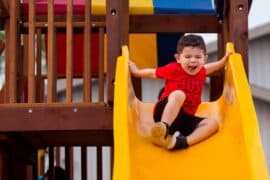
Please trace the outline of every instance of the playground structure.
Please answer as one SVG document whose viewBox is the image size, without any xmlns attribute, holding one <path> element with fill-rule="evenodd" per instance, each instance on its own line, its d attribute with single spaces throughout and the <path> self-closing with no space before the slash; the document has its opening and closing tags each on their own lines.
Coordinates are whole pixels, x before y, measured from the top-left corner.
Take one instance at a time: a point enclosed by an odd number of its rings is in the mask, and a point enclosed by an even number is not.
<svg viewBox="0 0 270 180">
<path fill-rule="evenodd" d="M 56 147 L 65 145 L 65 166 L 69 179 L 73 179 L 73 162 L 72 146 L 81 146 L 81 169 L 82 179 L 87 179 L 87 146 L 97 146 L 97 179 L 102 179 L 102 146 L 114 146 L 116 151 L 110 154 L 115 154 L 115 160 L 113 174 L 114 180 L 143 179 L 143 175 L 138 177 L 128 164 L 119 164 L 118 160 L 120 144 L 113 144 L 119 142 L 116 137 L 112 137 L 120 130 L 112 127 L 117 119 L 113 118 L 114 100 L 114 89 L 119 88 L 115 78 L 115 74 L 117 57 L 121 55 L 121 46 L 134 43 L 129 40 L 129 33 L 218 33 L 218 55 L 223 56 L 226 42 L 230 41 L 234 43 L 236 52 L 242 55 L 243 62 L 246 72 L 248 72 L 248 56 L 247 52 L 248 30 L 248 12 L 252 0 L 238 0 L 216 1 L 216 7 L 223 7 L 217 16 L 214 10 L 201 11 L 199 3 L 192 5 L 184 11 L 176 10 L 170 11 L 162 5 L 168 5 L 165 3 L 161 4 L 154 14 L 153 5 L 151 0 L 130 1 L 124 0 L 111 1 L 87 0 L 83 1 L 77 0 L 58 1 L 10 0 L 0 0 L 1 26 L 6 35 L 5 46 L 5 83 L 1 90 L 0 121 L 0 179 L 36 179 L 38 174 L 43 174 L 44 168 L 37 169 L 42 163 L 38 161 L 38 150 L 49 147 L 49 167 L 53 168 L 55 160 L 59 165 L 59 154 Z M 247 160 L 248 173 L 246 179 L 267 178 L 267 174 L 263 161 L 263 155 L 257 130 L 255 128 L 255 139 L 248 138 L 244 140 L 255 144 L 259 150 L 257 155 L 262 174 L 256 174 L 260 171 L 252 170 L 253 160 Z M 216 100 L 223 92 L 224 71 L 221 71 L 211 78 L 211 99 Z M 81 102 L 73 102 L 73 82 L 76 77 L 82 79 L 83 85 Z M 65 102 L 58 102 L 57 97 L 57 82 L 60 78 L 66 80 L 66 93 Z M 41 53 L 42 42 L 46 47 L 46 62 L 47 72 L 43 74 L 41 68 Z M 94 78 L 98 79 L 98 102 L 93 102 L 92 97 L 92 85 L 91 80 Z M 133 83 L 137 97 L 140 98 L 141 90 L 140 81 L 135 79 Z M 127 168 L 121 176 L 119 170 L 125 166 Z M 65 37 L 66 43 L 62 43 L 61 32 Z M 123 162 L 129 158 L 129 156 L 123 156 Z M 227 175 L 235 178 L 235 172 Z M 43 43 L 46 35 L 47 42 Z M 174 7 L 174 3 L 167 6 Z M 53 179 L 52 172 L 49 178 Z M 195 147 L 193 151 L 198 151 Z"/>
<path fill-rule="evenodd" d="M 198 115 L 204 117 L 212 117 L 221 121 L 219 132 L 206 141 L 186 150 L 170 152 L 161 148 L 157 148 L 151 144 L 150 135 L 150 131 L 154 121 L 152 116 L 153 103 L 145 103 L 136 98 L 133 90 L 127 63 L 129 58 L 127 47 L 123 47 L 123 54 L 118 58 L 116 76 L 116 82 L 118 86 L 115 89 L 114 124 L 114 136 L 115 154 L 114 158 L 115 164 L 114 174 L 114 179 L 209 179 L 269 179 L 261 145 L 256 115 L 244 68 L 240 54 L 236 53 L 230 56 L 228 64 L 225 71 L 225 78 L 223 92 L 221 96 L 215 101 L 202 103 L 197 112 Z M 227 48 L 234 52 L 233 44 L 228 44 Z"/>
</svg>

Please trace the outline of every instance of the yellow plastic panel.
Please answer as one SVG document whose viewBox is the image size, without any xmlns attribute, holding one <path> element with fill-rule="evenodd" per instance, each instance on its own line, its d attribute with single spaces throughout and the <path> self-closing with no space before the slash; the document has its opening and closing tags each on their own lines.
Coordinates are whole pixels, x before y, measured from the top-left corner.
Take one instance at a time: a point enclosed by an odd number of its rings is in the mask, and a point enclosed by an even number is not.
<svg viewBox="0 0 270 180">
<path fill-rule="evenodd" d="M 156 34 L 152 34 L 150 33 L 146 34 L 140 33 L 141 34 L 137 34 L 133 33 L 135 34 L 129 34 L 130 53 L 130 58 L 141 68 L 153 68 L 157 67 L 157 61 L 158 57 L 157 56 Z M 104 59 L 107 59 L 107 37 L 105 33 L 104 40 Z M 107 70 L 107 61 L 104 61 L 104 71 L 106 74 Z M 150 49 L 149 48 L 149 47 L 154 47 Z"/>
<path fill-rule="evenodd" d="M 95 14 L 99 14 L 97 15 L 104 14 L 106 13 L 106 9 L 105 4 L 106 0 L 92 0 L 92 13 Z"/>
<path fill-rule="evenodd" d="M 157 47 L 156 34 L 130 34 L 129 38 L 130 44 L 130 58 L 141 68 L 152 68 L 157 67 Z M 153 47 L 154 48 L 149 48 L 149 47 Z"/>
<path fill-rule="evenodd" d="M 215 102 L 206 102 L 201 105 L 197 113 L 199 115 L 206 115 L 219 119 L 221 126 L 218 133 L 206 140 L 185 150 L 180 150 L 172 152 L 162 149 L 153 145 L 149 140 L 149 130 L 153 123 L 152 114 L 154 104 L 144 103 L 138 100 L 134 94 L 129 75 L 127 61 L 128 57 L 127 46 L 123 50 L 124 55 L 118 58 L 117 64 L 115 93 L 114 116 L 114 141 L 115 145 L 113 179 L 118 180 L 169 180 L 173 179 L 182 180 L 196 180 L 200 179 L 213 180 L 265 180 L 269 179 L 260 138 L 256 116 L 248 84 L 240 55 L 236 53 L 230 56 L 226 71 L 224 89 L 222 96 Z M 228 47 L 233 48 L 232 43 Z"/>
<path fill-rule="evenodd" d="M 152 0 L 132 0 L 128 1 L 130 2 L 130 13 L 133 14 L 152 14 L 154 13 L 154 9 Z"/>
<path fill-rule="evenodd" d="M 152 0 L 131 0 L 129 1 L 130 5 L 130 14 L 153 14 L 154 12 L 154 10 Z M 105 3 L 106 5 L 106 0 L 92 0 L 92 13 L 95 14 L 105 14 L 106 10 Z"/>
</svg>

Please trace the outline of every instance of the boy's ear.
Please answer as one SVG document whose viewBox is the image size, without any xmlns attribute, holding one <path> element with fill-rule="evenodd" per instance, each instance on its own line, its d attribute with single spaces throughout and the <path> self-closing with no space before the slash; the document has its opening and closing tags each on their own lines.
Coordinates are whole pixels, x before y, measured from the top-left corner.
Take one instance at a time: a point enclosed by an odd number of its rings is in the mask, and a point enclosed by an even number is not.
<svg viewBox="0 0 270 180">
<path fill-rule="evenodd" d="M 179 62 L 180 60 L 180 54 L 176 53 L 174 55 L 176 61 Z"/>
<path fill-rule="evenodd" d="M 205 55 L 204 59 L 205 61 L 206 63 L 208 59 L 208 55 Z"/>
</svg>

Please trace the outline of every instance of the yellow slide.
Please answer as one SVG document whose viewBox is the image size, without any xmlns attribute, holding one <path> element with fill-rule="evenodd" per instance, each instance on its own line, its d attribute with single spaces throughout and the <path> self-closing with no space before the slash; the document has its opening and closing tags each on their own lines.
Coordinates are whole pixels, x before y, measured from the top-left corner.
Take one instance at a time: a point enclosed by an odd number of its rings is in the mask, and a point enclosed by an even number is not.
<svg viewBox="0 0 270 180">
<path fill-rule="evenodd" d="M 216 102 L 206 102 L 201 105 L 197 113 L 204 116 L 205 115 L 218 118 L 221 123 L 221 127 L 218 133 L 206 140 L 185 150 L 170 151 L 157 147 L 150 142 L 149 137 L 149 130 L 153 122 L 152 116 L 153 104 L 149 103 L 143 103 L 135 97 L 132 86 L 130 82 L 130 75 L 127 62 L 129 58 L 127 46 L 122 48 L 122 56 L 118 57 L 116 74 L 115 89 L 114 120 L 114 159 L 113 180 L 224 180 L 265 180 L 269 179 L 260 137 L 258 125 L 250 91 L 240 55 L 235 53 L 230 56 L 226 70 L 224 89 L 221 97 Z M 233 45 L 229 43 L 228 47 L 233 49 Z"/>
</svg>

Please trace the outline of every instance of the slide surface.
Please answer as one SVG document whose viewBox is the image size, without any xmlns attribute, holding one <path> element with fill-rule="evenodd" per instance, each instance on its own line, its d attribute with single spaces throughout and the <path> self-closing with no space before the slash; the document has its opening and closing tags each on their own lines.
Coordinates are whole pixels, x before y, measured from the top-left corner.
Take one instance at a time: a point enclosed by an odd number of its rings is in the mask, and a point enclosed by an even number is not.
<svg viewBox="0 0 270 180">
<path fill-rule="evenodd" d="M 143 103 L 135 97 L 132 86 L 130 82 L 130 76 L 127 61 L 129 58 L 127 47 L 123 47 L 122 51 L 123 55 L 118 58 L 115 86 L 114 125 L 114 144 L 115 144 L 114 157 L 113 180 L 171 180 L 175 179 L 180 180 L 196 180 L 200 179 L 207 180 L 238 180 L 242 179 L 247 180 L 264 180 L 269 179 L 263 152 L 256 115 L 254 108 L 250 91 L 243 66 L 241 56 L 236 53 L 230 56 L 226 71 L 224 88 L 222 96 L 216 102 L 204 102 L 199 108 L 197 114 L 204 116 L 219 118 L 221 127 L 218 133 L 206 140 L 185 150 L 180 150 L 171 152 L 153 145 L 149 139 L 149 130 L 153 122 L 152 116 L 153 104 L 149 103 Z M 234 49 L 231 43 L 228 47 Z"/>
</svg>

